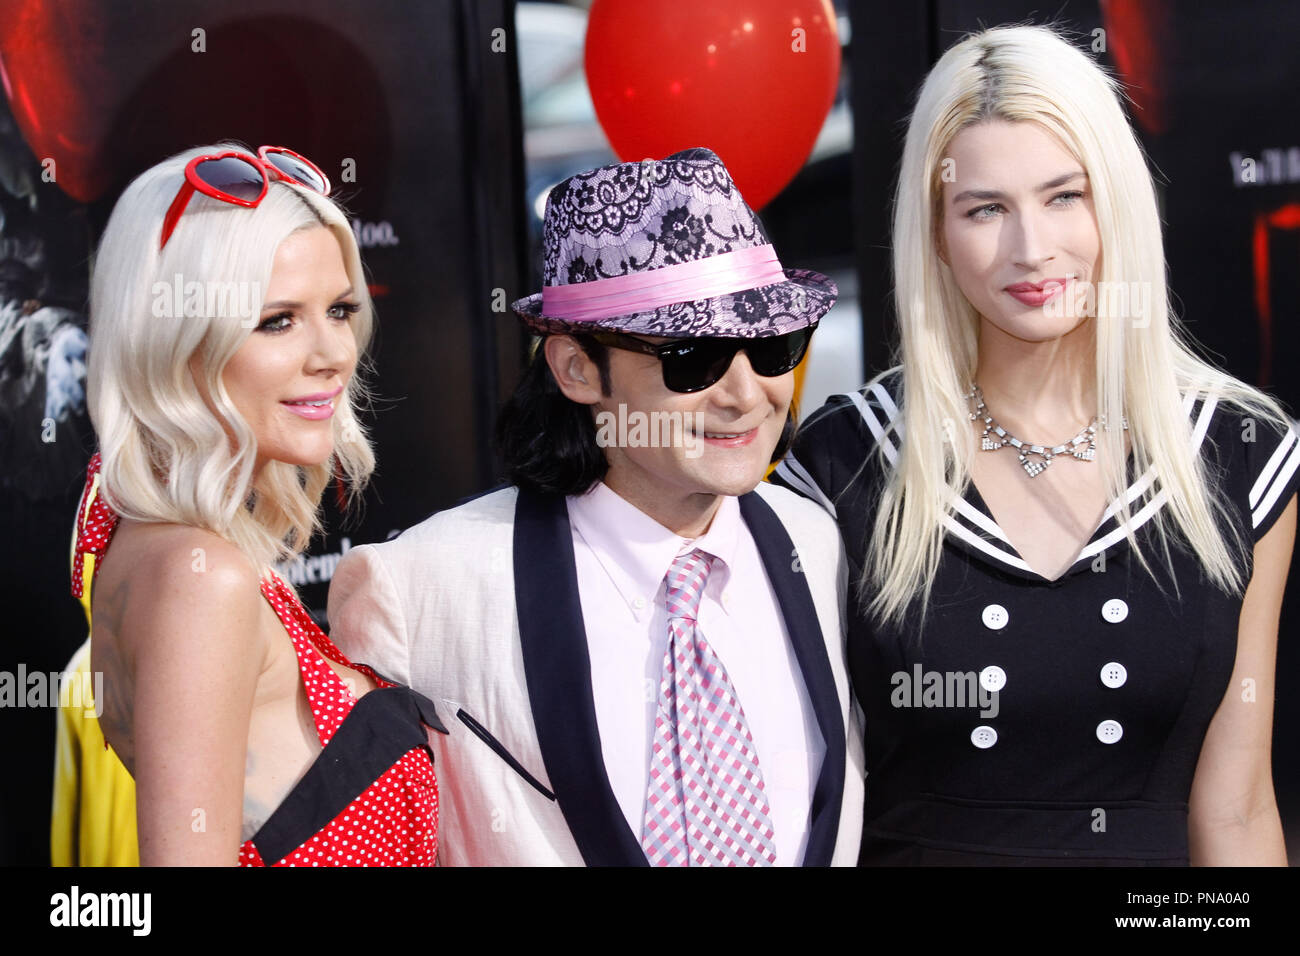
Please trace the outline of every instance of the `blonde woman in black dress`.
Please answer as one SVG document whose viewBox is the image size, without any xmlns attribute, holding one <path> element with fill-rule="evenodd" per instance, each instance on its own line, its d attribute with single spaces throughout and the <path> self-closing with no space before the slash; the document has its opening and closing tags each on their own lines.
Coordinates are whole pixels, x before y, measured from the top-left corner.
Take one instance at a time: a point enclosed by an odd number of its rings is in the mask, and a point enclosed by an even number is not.
<svg viewBox="0 0 1300 956">
<path fill-rule="evenodd" d="M 774 479 L 819 501 L 837 516 L 858 586 L 851 601 L 849 655 L 855 688 L 866 714 L 868 772 L 862 862 L 884 864 L 1286 864 L 1270 762 L 1274 668 L 1280 607 L 1294 539 L 1300 455 L 1297 425 L 1273 399 L 1198 358 L 1169 308 L 1158 212 L 1150 172 L 1120 107 L 1118 87 L 1092 60 L 1045 27 L 991 29 L 963 40 L 940 58 L 920 93 L 905 143 L 894 220 L 894 264 L 901 344 L 898 364 L 852 395 L 834 397 L 808 420 Z"/>
</svg>

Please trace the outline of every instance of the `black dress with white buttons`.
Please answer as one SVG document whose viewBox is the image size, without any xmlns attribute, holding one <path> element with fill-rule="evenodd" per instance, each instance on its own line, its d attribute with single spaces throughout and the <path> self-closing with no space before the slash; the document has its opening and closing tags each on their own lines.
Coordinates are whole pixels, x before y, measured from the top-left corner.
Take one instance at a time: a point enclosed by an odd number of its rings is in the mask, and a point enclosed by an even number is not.
<svg viewBox="0 0 1300 956">
<path fill-rule="evenodd" d="M 1139 476 L 1130 457 L 1128 496 L 1136 535 L 1156 579 L 1137 562 L 1111 507 L 1073 565 L 1056 581 L 1038 575 L 1019 557 L 972 483 L 949 523 L 923 634 L 913 626 L 879 628 L 850 600 L 848 651 L 852 680 L 865 714 L 867 776 L 863 864 L 1097 865 L 1175 865 L 1188 863 L 1187 803 L 1202 740 L 1231 680 L 1242 600 L 1208 584 L 1189 549 L 1172 547 L 1167 563 L 1148 524 L 1165 499 L 1153 471 Z M 858 393 L 833 397 L 806 422 L 772 480 L 816 500 L 835 515 L 845 542 L 853 583 L 859 579 L 886 467 L 896 463 L 901 435 L 886 430 L 900 415 L 901 369 Z M 1193 424 L 1193 441 L 1250 544 L 1269 530 L 1300 485 L 1300 421 L 1285 434 L 1251 422 L 1200 393 L 1187 393 L 1182 404 Z M 883 442 L 887 465 L 877 464 L 876 442 Z"/>
</svg>

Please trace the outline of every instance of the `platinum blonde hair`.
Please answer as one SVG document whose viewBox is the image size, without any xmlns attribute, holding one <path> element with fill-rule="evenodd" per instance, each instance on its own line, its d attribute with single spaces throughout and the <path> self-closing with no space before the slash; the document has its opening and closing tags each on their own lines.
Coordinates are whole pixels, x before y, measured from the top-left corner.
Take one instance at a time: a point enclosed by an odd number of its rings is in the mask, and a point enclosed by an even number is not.
<svg viewBox="0 0 1300 956">
<path fill-rule="evenodd" d="M 278 245 L 296 231 L 323 226 L 335 235 L 360 308 L 352 318 L 360 366 L 373 327 L 373 309 L 355 239 L 344 214 L 333 201 L 293 184 L 272 182 L 263 201 L 251 210 L 194 193 L 164 249 L 158 250 L 163 219 L 182 182 L 186 163 L 196 155 L 246 147 L 235 142 L 188 150 L 157 164 L 132 181 L 115 205 L 98 249 L 92 271 L 87 401 L 102 457 L 102 493 L 116 513 L 139 521 L 177 523 L 209 530 L 239 547 L 261 575 L 269 565 L 302 552 L 319 526 L 318 506 L 322 493 L 337 470 L 355 497 L 374 469 L 374 455 L 355 412 L 366 393 L 357 375 L 352 375 L 333 416 L 333 453 L 328 461 L 306 467 L 271 460 L 254 479 L 257 444 L 253 431 L 235 407 L 222 381 L 223 369 L 256 327 Z M 178 276 L 210 288 L 243 288 L 250 296 L 195 309 L 200 315 L 159 316 L 161 289 L 172 290 Z M 205 402 L 189 365 L 194 356 L 216 414 Z"/>
<path fill-rule="evenodd" d="M 1135 324 L 1132 314 L 1088 318 L 1094 329 L 1098 414 L 1113 423 L 1127 415 L 1138 474 L 1153 466 L 1160 477 L 1137 502 L 1120 501 L 1119 519 L 1142 566 L 1156 577 L 1128 522 L 1162 487 L 1168 503 L 1155 513 L 1156 540 L 1168 563 L 1171 532 L 1180 532 L 1214 585 L 1237 594 L 1244 586 L 1241 562 L 1246 544 L 1234 522 L 1216 523 L 1215 513 L 1230 516 L 1211 486 L 1201 456 L 1191 453 L 1192 425 L 1181 401 L 1187 388 L 1287 429 L 1289 420 L 1276 401 L 1197 356 L 1169 302 L 1161 231 L 1153 182 L 1142 151 L 1121 107 L 1121 85 L 1050 27 L 1018 26 L 989 29 L 963 39 L 942 56 L 923 84 L 906 134 L 893 218 L 893 263 L 905 396 L 888 438 L 900 451 L 892 470 L 877 447 L 886 483 L 873 529 L 868 529 L 867 554 L 859 592 L 864 609 L 879 620 L 901 622 L 917 597 L 923 623 L 953 498 L 965 494 L 976 445 L 966 395 L 978 364 L 979 317 L 937 252 L 942 212 L 942 164 L 951 140 L 966 127 L 992 120 L 1037 123 L 1074 155 L 1089 177 L 1102 253 L 1095 283 L 1142 283 L 1150 292 L 1149 324 Z M 1096 433 L 1109 501 L 1119 500 L 1128 483 L 1122 429 Z"/>
</svg>

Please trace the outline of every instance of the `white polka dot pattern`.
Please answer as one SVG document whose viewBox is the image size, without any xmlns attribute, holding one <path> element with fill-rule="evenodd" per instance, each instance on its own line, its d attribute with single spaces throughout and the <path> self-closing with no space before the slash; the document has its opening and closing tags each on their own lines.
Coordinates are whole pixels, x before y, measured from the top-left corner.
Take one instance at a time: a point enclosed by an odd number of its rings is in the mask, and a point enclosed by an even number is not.
<svg viewBox="0 0 1300 956">
<path fill-rule="evenodd" d="M 98 492 L 102 461 L 100 453 L 96 452 L 88 463 L 85 484 L 79 506 L 76 524 L 77 537 L 74 549 L 71 583 L 71 592 L 74 597 L 83 599 L 85 559 L 87 555 L 95 555 L 92 577 L 97 579 L 102 558 L 106 554 L 118 521 L 118 515 L 111 510 Z M 89 598 L 87 594 L 84 598 L 88 608 Z"/>
<path fill-rule="evenodd" d="M 433 763 L 424 747 L 416 747 L 407 753 L 317 834 L 272 866 L 433 866 L 437 851 L 438 795 Z M 325 748 L 358 700 L 322 656 L 369 674 L 381 688 L 393 686 L 364 665 L 352 665 L 315 624 L 287 584 L 277 578 L 263 578 L 262 591 L 292 638 L 321 745 Z M 241 846 L 240 866 L 267 866 L 250 839 Z"/>
<path fill-rule="evenodd" d="M 433 866 L 436 859 L 439 804 L 436 777 L 431 757 L 424 747 L 412 748 L 311 839 L 271 866 Z M 322 749 L 327 746 L 358 700 L 322 656 L 370 675 L 380 687 L 393 687 L 365 665 L 353 665 L 322 632 L 299 601 L 294 591 L 278 577 L 262 579 L 261 590 L 291 637 Z M 71 590 L 89 607 L 89 594 L 83 596 L 85 556 L 94 555 L 92 578 L 97 576 L 119 519 L 98 493 L 102 458 L 97 452 L 88 463 L 84 492 L 79 506 Z M 251 840 L 243 842 L 238 859 L 241 866 L 267 866 Z"/>
</svg>

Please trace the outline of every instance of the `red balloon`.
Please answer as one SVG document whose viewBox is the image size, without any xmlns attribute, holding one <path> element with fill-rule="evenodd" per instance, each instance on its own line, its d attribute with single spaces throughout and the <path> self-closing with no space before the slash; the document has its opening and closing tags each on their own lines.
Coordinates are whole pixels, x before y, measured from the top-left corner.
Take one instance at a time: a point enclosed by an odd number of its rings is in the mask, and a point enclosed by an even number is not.
<svg viewBox="0 0 1300 956">
<path fill-rule="evenodd" d="M 663 157 L 688 147 L 705 146 L 721 156 L 751 208 L 760 209 L 794 177 L 809 155 L 834 100 L 841 59 L 836 20 L 830 0 L 595 0 L 590 9 L 585 48 L 586 75 L 596 114 L 616 154 L 624 161 Z"/>
</svg>

